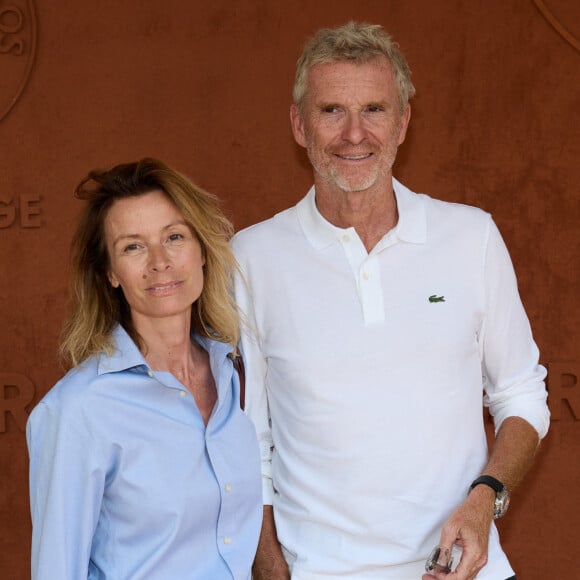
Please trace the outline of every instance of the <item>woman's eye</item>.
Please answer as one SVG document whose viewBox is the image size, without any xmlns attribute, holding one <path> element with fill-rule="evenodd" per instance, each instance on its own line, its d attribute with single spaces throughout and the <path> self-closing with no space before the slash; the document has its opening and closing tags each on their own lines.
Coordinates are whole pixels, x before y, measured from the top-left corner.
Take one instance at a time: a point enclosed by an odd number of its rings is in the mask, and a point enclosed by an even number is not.
<svg viewBox="0 0 580 580">
<path fill-rule="evenodd" d="M 130 252 L 138 250 L 140 246 L 137 244 L 135 243 L 127 245 L 124 249 L 124 252 Z"/>
<path fill-rule="evenodd" d="M 183 239 L 184 237 L 182 234 L 178 233 L 174 233 L 169 236 L 169 240 L 172 241 L 178 241 Z"/>
</svg>

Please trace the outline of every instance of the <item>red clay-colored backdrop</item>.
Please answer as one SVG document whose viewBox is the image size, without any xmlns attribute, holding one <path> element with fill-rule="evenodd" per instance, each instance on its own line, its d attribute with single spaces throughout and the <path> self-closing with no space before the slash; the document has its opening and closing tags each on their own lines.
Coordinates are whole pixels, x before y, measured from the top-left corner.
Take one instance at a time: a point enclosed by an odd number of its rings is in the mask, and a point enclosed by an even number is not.
<svg viewBox="0 0 580 580">
<path fill-rule="evenodd" d="M 532 474 L 514 496 L 512 509 L 501 525 L 503 542 L 521 580 L 580 578 L 577 561 L 580 509 L 580 383 L 579 237 L 580 207 L 580 4 L 575 0 L 360 0 L 354 3 L 344 0 L 231 0 L 99 1 L 0 0 L 0 579 L 21 580 L 29 577 L 30 528 L 24 429 L 27 414 L 61 374 L 55 354 L 67 296 L 68 246 L 80 204 L 72 199 L 72 189 L 89 169 L 148 156 L 159 157 L 220 196 L 237 229 L 269 216 L 302 198 L 312 180 L 304 154 L 292 141 L 288 116 L 295 61 L 306 38 L 321 26 L 334 26 L 353 19 L 380 23 L 398 39 L 411 64 L 417 89 L 409 135 L 397 160 L 396 175 L 410 187 L 449 200 L 479 205 L 493 214 L 509 246 L 518 273 L 521 292 L 541 350 L 543 363 L 548 365 L 552 427 Z"/>
</svg>

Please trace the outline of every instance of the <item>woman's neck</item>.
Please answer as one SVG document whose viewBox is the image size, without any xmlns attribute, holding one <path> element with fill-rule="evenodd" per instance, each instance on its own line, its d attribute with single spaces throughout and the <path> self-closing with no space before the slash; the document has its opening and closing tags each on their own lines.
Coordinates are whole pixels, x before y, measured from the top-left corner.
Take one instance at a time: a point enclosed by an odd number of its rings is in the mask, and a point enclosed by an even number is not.
<svg viewBox="0 0 580 580">
<path fill-rule="evenodd" d="M 192 355 L 191 324 L 191 319 L 189 315 L 155 319 L 149 318 L 143 318 L 133 315 L 133 322 L 135 329 L 141 338 L 143 343 L 142 351 L 145 358 L 153 370 L 172 372 L 177 369 L 182 369 L 181 374 L 194 363 L 195 349 Z"/>
<path fill-rule="evenodd" d="M 205 425 L 207 425 L 217 399 L 217 392 L 209 361 L 209 356 L 202 346 L 192 339 L 190 333 L 191 327 L 190 316 L 186 318 L 180 317 L 157 319 L 133 320 L 136 329 L 143 341 L 143 354 L 151 369 L 171 373 L 194 397 Z"/>
</svg>

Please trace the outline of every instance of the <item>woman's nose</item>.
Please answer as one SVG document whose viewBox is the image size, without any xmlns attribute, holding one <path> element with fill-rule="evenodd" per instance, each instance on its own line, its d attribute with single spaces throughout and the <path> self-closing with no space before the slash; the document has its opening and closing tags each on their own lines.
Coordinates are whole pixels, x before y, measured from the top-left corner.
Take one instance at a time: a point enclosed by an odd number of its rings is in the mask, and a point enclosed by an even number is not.
<svg viewBox="0 0 580 580">
<path fill-rule="evenodd" d="M 170 260 L 166 250 L 162 245 L 150 248 L 149 253 L 149 266 L 150 270 L 157 271 L 163 271 L 167 270 L 170 266 Z"/>
</svg>

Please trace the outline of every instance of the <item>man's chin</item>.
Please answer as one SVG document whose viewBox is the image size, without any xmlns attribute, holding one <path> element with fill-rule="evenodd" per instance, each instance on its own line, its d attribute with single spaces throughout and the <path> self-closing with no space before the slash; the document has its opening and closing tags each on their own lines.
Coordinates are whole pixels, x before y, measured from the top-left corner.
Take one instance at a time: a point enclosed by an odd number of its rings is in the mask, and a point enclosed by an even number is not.
<svg viewBox="0 0 580 580">
<path fill-rule="evenodd" d="M 317 171 L 318 177 L 325 185 L 331 189 L 337 189 L 345 193 L 362 193 L 373 187 L 377 183 L 379 175 L 374 174 L 368 175 L 346 175 L 333 172 L 326 173 L 325 176 L 323 172 Z"/>
<path fill-rule="evenodd" d="M 349 180 L 342 179 L 340 180 L 335 180 L 336 186 L 341 190 L 346 193 L 362 193 L 368 190 L 376 183 L 376 179 L 357 180 L 353 179 Z"/>
<path fill-rule="evenodd" d="M 367 168 L 367 172 L 358 172 L 354 171 L 349 174 L 344 172 L 337 172 L 329 176 L 335 187 L 337 187 L 345 193 L 351 193 L 364 192 L 374 186 L 378 179 L 378 172 L 374 171 L 369 173 Z"/>
</svg>

